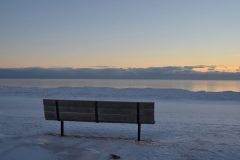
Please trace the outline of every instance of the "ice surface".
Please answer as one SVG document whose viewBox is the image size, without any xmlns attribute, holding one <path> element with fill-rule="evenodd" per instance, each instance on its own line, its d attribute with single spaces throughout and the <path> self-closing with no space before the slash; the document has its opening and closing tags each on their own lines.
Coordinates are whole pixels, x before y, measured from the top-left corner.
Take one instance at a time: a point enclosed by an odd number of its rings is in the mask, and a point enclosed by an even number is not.
<svg viewBox="0 0 240 160">
<path fill-rule="evenodd" d="M 44 89 L 36 88 L 8 87 L 0 87 L 0 159 L 14 159 L 14 157 L 21 159 L 31 158 L 35 155 L 43 159 L 109 159 L 109 154 L 117 154 L 123 159 L 184 159 L 188 160 L 195 159 L 240 159 L 240 107 L 239 92 L 192 92 L 183 90 L 167 89 L 130 89 L 96 88 L 92 87 L 74 88 L 69 87 Z M 65 138 L 60 138 L 60 122 L 56 121 L 45 121 L 43 113 L 42 98 L 77 99 L 113 100 L 136 101 L 151 101 L 155 102 L 155 118 L 156 124 L 152 125 L 142 125 L 141 142 L 136 142 L 137 134 L 137 125 L 131 124 L 92 123 L 76 122 L 65 122 Z M 28 150 L 31 154 L 27 155 Z"/>
<path fill-rule="evenodd" d="M 178 89 L 164 89 L 142 88 L 122 88 L 122 89 L 102 87 L 69 87 L 47 88 L 34 88 L 16 87 L 0 86 L 0 97 L 11 96 L 38 98 L 48 98 L 79 99 L 116 100 L 127 100 L 131 101 L 135 100 L 140 101 L 147 101 L 170 100 L 192 100 L 215 101 L 240 101 L 240 92 L 225 91 L 221 92 L 209 92 L 201 91 L 195 92 L 186 90 Z"/>
</svg>

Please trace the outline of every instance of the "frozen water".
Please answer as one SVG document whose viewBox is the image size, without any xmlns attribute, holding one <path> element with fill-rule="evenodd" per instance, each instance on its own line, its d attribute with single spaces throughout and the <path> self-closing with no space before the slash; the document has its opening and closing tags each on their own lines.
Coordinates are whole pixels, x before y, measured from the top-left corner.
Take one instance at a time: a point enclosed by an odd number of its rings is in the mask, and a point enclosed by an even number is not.
<svg viewBox="0 0 240 160">
<path fill-rule="evenodd" d="M 46 98 L 79 99 L 115 100 L 127 100 L 131 101 L 135 100 L 140 101 L 148 101 L 171 100 L 186 100 L 221 101 L 240 101 L 240 92 L 227 91 L 219 92 L 209 92 L 201 91 L 195 92 L 186 90 L 178 89 L 164 89 L 142 88 L 124 88 L 116 89 L 118 88 L 96 87 L 69 87 L 47 88 L 34 88 L 16 87 L 0 86 L 0 96 L 2 97 L 11 96 L 37 98 Z"/>
<path fill-rule="evenodd" d="M 192 92 L 184 90 L 174 89 L 155 89 L 147 88 L 143 89 L 131 88 L 124 89 L 104 88 L 87 87 L 77 88 L 65 87 L 44 89 L 40 88 L 8 87 L 0 87 L 0 159 L 10 159 L 17 157 L 20 159 L 30 158 L 34 155 L 38 155 L 43 159 L 71 159 L 104 159 L 108 159 L 110 154 L 115 154 L 120 155 L 122 159 L 185 159 L 189 160 L 194 159 L 240 159 L 240 92 Z M 60 123 L 57 121 L 45 121 L 43 113 L 42 98 L 75 99 L 82 99 L 132 101 L 151 101 L 155 102 L 155 118 L 156 124 L 152 125 L 142 125 L 141 142 L 136 142 L 137 134 L 137 125 L 133 124 L 89 123 L 79 122 L 65 122 L 65 131 L 66 137 L 62 138 L 59 137 L 60 129 Z M 26 155 L 27 150 L 32 154 Z"/>
</svg>

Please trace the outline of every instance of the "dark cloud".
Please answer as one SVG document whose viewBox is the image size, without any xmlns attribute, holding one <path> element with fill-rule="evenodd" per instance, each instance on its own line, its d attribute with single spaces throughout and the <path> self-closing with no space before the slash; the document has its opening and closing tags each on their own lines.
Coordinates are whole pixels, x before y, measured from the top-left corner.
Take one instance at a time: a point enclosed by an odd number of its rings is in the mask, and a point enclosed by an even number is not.
<svg viewBox="0 0 240 160">
<path fill-rule="evenodd" d="M 113 68 L 114 66 L 111 67 L 107 66 L 88 66 L 91 68 Z"/>
<path fill-rule="evenodd" d="M 43 79 L 167 79 L 200 80 L 240 80 L 240 72 L 230 73 L 232 72 L 223 72 L 215 71 L 215 66 L 198 65 L 200 66 L 186 66 L 182 67 L 176 66 L 156 67 L 144 68 L 129 68 L 125 69 L 121 68 L 80 68 L 76 69 L 70 68 L 8 68 L 4 68 L 0 69 L 0 78 L 33 78 L 38 79 L 36 78 Z M 204 68 L 208 66 L 208 72 L 198 72 L 193 69 L 196 68 Z M 237 70 L 240 71 L 240 68 Z"/>
<path fill-rule="evenodd" d="M 205 68 L 210 66 L 204 65 L 198 65 L 196 66 L 184 66 L 184 68 L 192 70 L 192 69 L 197 68 Z"/>
<path fill-rule="evenodd" d="M 215 71 L 216 66 L 209 66 L 208 68 L 208 72 L 212 72 Z"/>
</svg>

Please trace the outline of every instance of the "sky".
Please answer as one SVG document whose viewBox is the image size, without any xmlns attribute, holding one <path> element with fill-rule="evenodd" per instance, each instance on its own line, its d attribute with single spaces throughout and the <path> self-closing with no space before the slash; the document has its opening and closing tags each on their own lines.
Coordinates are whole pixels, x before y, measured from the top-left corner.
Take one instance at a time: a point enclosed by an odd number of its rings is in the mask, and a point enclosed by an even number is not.
<svg viewBox="0 0 240 160">
<path fill-rule="evenodd" d="M 43 0 L 39 1 L 35 0 L 0 0 L 0 68 L 26 68 L 30 67 L 53 68 L 62 68 L 69 67 L 74 69 L 79 68 L 139 68 L 164 67 L 171 66 L 184 67 L 191 66 L 193 71 L 208 72 L 212 71 L 231 72 L 240 72 L 240 0 L 141 0 L 73 0 L 69 1 L 63 0 Z"/>
</svg>

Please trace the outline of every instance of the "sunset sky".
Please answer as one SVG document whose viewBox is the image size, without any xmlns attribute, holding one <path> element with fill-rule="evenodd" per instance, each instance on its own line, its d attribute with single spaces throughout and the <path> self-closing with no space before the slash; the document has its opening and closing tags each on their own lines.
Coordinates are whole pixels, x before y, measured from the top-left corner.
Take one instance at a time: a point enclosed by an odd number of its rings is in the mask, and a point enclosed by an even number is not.
<svg viewBox="0 0 240 160">
<path fill-rule="evenodd" d="M 73 0 L 69 1 L 63 0 L 0 0 L 0 68 L 23 68 L 32 67 L 55 68 L 60 67 L 83 68 L 141 68 L 171 66 L 196 66 L 203 65 L 207 67 L 193 69 L 199 71 L 206 71 L 210 69 L 222 71 L 233 72 L 239 71 L 240 61 L 240 0 L 120 0 Z"/>
</svg>

